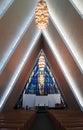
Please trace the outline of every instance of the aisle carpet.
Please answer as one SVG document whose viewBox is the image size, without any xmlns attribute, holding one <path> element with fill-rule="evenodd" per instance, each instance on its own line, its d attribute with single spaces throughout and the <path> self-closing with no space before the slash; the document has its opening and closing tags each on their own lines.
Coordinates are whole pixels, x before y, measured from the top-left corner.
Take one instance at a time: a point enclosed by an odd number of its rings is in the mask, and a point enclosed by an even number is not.
<svg viewBox="0 0 83 130">
<path fill-rule="evenodd" d="M 31 130 L 55 130 L 53 126 L 53 124 L 51 120 L 49 118 L 47 114 L 48 113 L 37 113 L 36 118 L 32 126 Z"/>
</svg>

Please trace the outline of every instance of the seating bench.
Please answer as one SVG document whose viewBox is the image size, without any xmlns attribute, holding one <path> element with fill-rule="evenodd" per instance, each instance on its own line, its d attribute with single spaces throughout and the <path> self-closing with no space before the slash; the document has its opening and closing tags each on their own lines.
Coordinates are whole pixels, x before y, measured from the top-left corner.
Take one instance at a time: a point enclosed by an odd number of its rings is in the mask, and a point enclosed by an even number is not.
<svg viewBox="0 0 83 130">
<path fill-rule="evenodd" d="M 56 129 L 61 130 L 74 130 L 74 127 L 76 129 L 77 128 L 79 130 L 78 128 L 82 129 L 83 127 L 83 113 L 79 111 L 72 111 L 68 110 L 70 111 L 66 110 L 68 111 L 64 110 L 66 111 L 62 110 L 56 110 L 58 111 L 54 110 L 48 110 L 48 114 L 51 119 L 52 120 L 54 124 Z"/>
<path fill-rule="evenodd" d="M 29 110 L 25 111 L 26 110 L 16 111 L 15 110 L 8 112 L 4 112 L 0 113 L 0 128 L 1 130 L 3 129 L 7 129 L 11 130 L 9 129 L 14 130 L 12 129 L 19 130 L 29 130 L 34 120 L 36 113 L 36 111 L 29 111 L 31 110 L 27 111 Z"/>
</svg>

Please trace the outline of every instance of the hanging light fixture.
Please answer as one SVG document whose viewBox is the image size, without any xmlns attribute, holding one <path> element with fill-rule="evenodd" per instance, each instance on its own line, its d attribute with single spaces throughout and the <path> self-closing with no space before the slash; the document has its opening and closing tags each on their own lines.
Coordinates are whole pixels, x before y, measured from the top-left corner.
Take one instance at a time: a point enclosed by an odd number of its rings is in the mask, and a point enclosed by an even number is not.
<svg viewBox="0 0 83 130">
<path fill-rule="evenodd" d="M 35 13 L 35 22 L 37 26 L 39 29 L 43 29 L 47 27 L 49 18 L 49 15 L 47 5 L 45 1 L 41 0 L 40 2 L 39 0 Z"/>
</svg>

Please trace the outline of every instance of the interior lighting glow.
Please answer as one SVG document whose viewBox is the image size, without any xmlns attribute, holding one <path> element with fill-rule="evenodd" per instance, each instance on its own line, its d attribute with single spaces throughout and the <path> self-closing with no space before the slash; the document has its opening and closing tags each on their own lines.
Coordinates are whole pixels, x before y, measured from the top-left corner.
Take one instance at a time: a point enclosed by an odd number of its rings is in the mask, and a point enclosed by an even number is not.
<svg viewBox="0 0 83 130">
<path fill-rule="evenodd" d="M 44 75 L 39 75 L 38 79 L 38 83 L 41 84 L 45 85 L 44 84 L 45 77 L 44 76 Z"/>
<path fill-rule="evenodd" d="M 40 71 L 43 71 L 45 66 L 45 61 L 44 56 L 41 55 L 39 58 L 38 65 Z"/>
<path fill-rule="evenodd" d="M 76 10 L 81 17 L 82 19 L 83 17 L 83 0 L 69 0 Z"/>
<path fill-rule="evenodd" d="M 6 12 L 11 5 L 14 1 L 15 0 L 0 0 L 0 20 L 2 17 Z"/>
<path fill-rule="evenodd" d="M 45 64 L 46 66 L 45 59 L 45 58 L 43 54 L 43 51 L 41 51 L 41 55 L 40 55 L 38 63 L 38 67 L 40 72 L 38 76 L 38 83 L 40 94 L 44 94 L 44 88 L 45 74 L 42 72 L 44 72 Z"/>
<path fill-rule="evenodd" d="M 4 104 L 5 104 L 6 101 L 14 86 L 23 68 L 27 60 L 27 59 L 30 55 L 32 51 L 33 50 L 36 43 L 36 42 L 40 36 L 40 31 L 38 31 L 33 38 L 31 42 L 29 47 L 27 49 L 22 59 L 21 60 L 21 61 L 18 66 L 10 80 L 10 81 L 6 88 L 4 93 L 3 94 L 3 95 L 0 100 L 0 112 L 1 110 L 2 109 Z"/>
<path fill-rule="evenodd" d="M 30 24 L 34 17 L 34 15 L 30 15 L 27 19 L 26 17 L 26 20 L 23 25 L 17 36 L 15 36 L 15 37 L 12 41 L 4 52 L 4 53 L 1 59 L 0 60 L 0 74 L 1 74 L 9 60 L 14 51 L 18 45 L 23 36 Z"/>
<path fill-rule="evenodd" d="M 68 82 L 70 87 L 73 92 L 73 93 L 75 96 L 80 106 L 83 107 L 83 97 L 78 89 L 78 88 L 73 78 L 70 74 L 66 65 L 64 62 L 64 61 L 60 53 L 60 51 L 59 53 L 55 46 L 50 36 L 45 29 L 44 31 L 43 29 L 43 33 L 46 39 L 48 44 L 49 44 L 50 48 L 57 60 L 57 61 L 60 66 L 60 67 L 63 72 L 65 77 Z"/>
<path fill-rule="evenodd" d="M 41 0 L 40 2 L 39 0 L 35 13 L 35 22 L 37 26 L 39 29 L 43 29 L 47 27 L 48 23 L 49 15 L 47 5 L 45 1 Z"/>
<path fill-rule="evenodd" d="M 74 41 L 69 37 L 68 33 L 64 30 L 60 20 L 56 18 L 58 16 L 55 16 L 54 12 L 50 9 L 52 8 L 48 8 L 51 10 L 49 10 L 50 14 L 50 19 L 51 17 L 52 22 L 56 28 L 58 32 L 62 38 L 65 44 L 69 50 L 75 61 L 77 65 L 81 72 L 82 74 L 83 72 L 83 57 L 79 54 L 79 50 L 78 52 L 77 49 L 75 47 L 72 43 L 76 42 Z"/>
</svg>

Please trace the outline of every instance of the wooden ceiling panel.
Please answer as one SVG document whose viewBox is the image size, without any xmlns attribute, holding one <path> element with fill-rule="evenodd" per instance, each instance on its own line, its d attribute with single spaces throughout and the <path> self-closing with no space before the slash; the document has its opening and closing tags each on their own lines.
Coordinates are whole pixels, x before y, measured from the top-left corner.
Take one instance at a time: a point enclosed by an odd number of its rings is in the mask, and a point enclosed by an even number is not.
<svg viewBox="0 0 83 130">
<path fill-rule="evenodd" d="M 40 42 L 38 42 L 43 40 L 39 39 L 39 41 L 38 41 L 36 46 L 34 48 L 31 54 L 30 55 L 30 56 L 27 60 L 26 64 L 24 65 L 23 69 L 20 74 L 18 79 L 14 86 L 14 87 L 11 93 L 10 94 L 9 98 L 7 100 L 5 105 L 4 106 L 3 111 L 6 110 L 8 110 L 13 109 L 20 96 L 20 95 L 22 92 L 24 88 L 26 82 L 29 77 L 29 75 L 30 75 L 35 62 L 38 55 L 40 51 L 41 47 Z"/>
<path fill-rule="evenodd" d="M 61 70 L 59 65 L 58 64 L 56 59 L 53 54 L 51 50 L 45 40 L 44 43 L 44 51 L 48 60 L 50 66 L 55 78 L 57 82 L 60 87 L 61 90 L 65 101 L 70 109 L 76 109 L 74 110 L 78 109 L 76 110 L 80 109 L 78 104 L 69 86 Z"/>
</svg>

